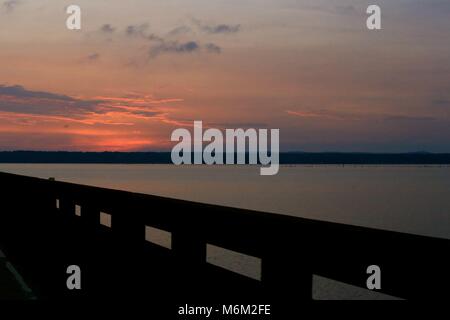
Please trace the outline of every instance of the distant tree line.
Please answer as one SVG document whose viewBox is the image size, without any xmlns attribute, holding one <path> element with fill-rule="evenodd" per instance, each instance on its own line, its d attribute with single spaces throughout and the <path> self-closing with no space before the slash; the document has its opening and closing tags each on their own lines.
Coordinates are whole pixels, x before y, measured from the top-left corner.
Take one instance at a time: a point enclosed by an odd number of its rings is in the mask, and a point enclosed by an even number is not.
<svg viewBox="0 0 450 320">
<path fill-rule="evenodd" d="M 171 164 L 171 152 L 67 152 L 23 151 L 2 151 L 0 154 L 0 163 L 92 163 L 115 164 Z M 450 153 L 427 153 L 423 152 L 411 153 L 350 153 L 328 152 L 317 153 L 299 152 L 285 152 L 280 154 L 280 163 L 283 164 L 395 164 L 428 164 L 445 165 L 450 164 Z"/>
</svg>

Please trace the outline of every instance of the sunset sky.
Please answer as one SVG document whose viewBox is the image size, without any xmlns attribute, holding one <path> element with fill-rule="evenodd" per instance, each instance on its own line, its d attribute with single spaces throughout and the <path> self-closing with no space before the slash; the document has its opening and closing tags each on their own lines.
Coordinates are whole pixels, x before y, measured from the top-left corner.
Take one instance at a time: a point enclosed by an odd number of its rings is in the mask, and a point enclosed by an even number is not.
<svg viewBox="0 0 450 320">
<path fill-rule="evenodd" d="M 369 1 L 331 0 L 126 0 L 0 0 L 0 150 L 42 150 L 127 151 L 171 150 L 170 134 L 175 128 L 191 126 L 194 120 L 202 120 L 207 126 L 221 128 L 279 128 L 281 150 L 398 152 L 415 151 L 450 152 L 450 0 L 373 0 Z M 366 9 L 369 4 L 378 4 L 382 10 L 382 31 L 369 31 L 366 27 Z M 74 31 L 66 29 L 66 6 L 76 4 L 82 8 L 82 30 Z"/>
</svg>

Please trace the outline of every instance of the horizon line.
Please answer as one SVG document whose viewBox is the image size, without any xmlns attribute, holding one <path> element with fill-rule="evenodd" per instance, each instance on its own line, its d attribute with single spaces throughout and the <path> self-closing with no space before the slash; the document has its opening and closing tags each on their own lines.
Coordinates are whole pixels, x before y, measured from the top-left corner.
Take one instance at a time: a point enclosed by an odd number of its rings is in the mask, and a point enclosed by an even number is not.
<svg viewBox="0 0 450 320">
<path fill-rule="evenodd" d="M 383 151 L 375 152 L 377 151 L 340 151 L 332 150 L 316 151 L 312 151 L 293 150 L 289 151 L 280 151 L 279 154 L 372 154 L 376 155 L 385 154 L 395 155 L 408 154 L 425 154 L 435 155 L 446 154 L 450 154 L 450 151 L 441 152 L 423 151 L 399 151 L 395 152 Z M 66 150 L 19 150 L 0 150 L 0 153 L 89 153 L 93 154 L 116 153 L 129 154 L 152 153 L 171 153 L 171 151 L 161 150 L 152 150 L 130 151 L 113 151 L 109 150 L 99 151 Z M 248 150 L 244 153 L 249 154 Z M 191 152 L 192 154 L 195 152 Z"/>
</svg>

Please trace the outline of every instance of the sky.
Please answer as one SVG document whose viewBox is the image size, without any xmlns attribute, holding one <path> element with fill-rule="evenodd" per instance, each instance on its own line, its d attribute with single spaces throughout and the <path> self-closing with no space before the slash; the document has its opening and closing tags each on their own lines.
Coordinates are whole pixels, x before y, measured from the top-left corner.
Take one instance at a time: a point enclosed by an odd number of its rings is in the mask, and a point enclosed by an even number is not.
<svg viewBox="0 0 450 320">
<path fill-rule="evenodd" d="M 417 151 L 450 152 L 450 0 L 361 0 L 127 0 L 0 0 L 0 150 L 137 151 L 169 151 L 174 144 L 170 139 L 171 132 L 178 127 L 191 128 L 194 120 L 202 120 L 205 127 L 224 128 L 280 128 L 280 146 L 282 151 L 407 152 Z M 366 28 L 366 9 L 371 4 L 378 4 L 382 11 L 382 30 L 371 31 Z M 80 6 L 82 15 L 81 30 L 68 30 L 66 8 L 73 3 Z"/>
</svg>

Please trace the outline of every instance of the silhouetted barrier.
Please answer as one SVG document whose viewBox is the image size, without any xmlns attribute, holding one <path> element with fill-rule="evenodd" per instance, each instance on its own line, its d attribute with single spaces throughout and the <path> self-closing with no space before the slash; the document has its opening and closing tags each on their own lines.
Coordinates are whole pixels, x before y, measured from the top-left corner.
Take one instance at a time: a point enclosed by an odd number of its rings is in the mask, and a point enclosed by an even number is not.
<svg viewBox="0 0 450 320">
<path fill-rule="evenodd" d="M 311 298 L 313 274 L 365 288 L 368 276 L 366 270 L 369 265 L 378 265 L 381 269 L 381 292 L 407 299 L 443 299 L 448 296 L 449 280 L 449 240 L 372 229 L 285 216 L 170 199 L 154 196 L 1 173 L 0 246 L 38 298 L 77 298 L 108 297 L 138 299 L 149 296 L 181 303 L 196 300 L 221 302 L 217 299 L 285 299 L 292 301 Z M 253 277 L 248 277 L 208 263 L 209 244 L 254 257 L 255 266 L 260 268 Z M 66 284 L 68 265 L 77 265 L 81 268 L 82 290 L 68 290 Z M 159 236 L 155 229 L 166 231 Z M 162 247 L 154 242 L 163 241 Z"/>
<path fill-rule="evenodd" d="M 409 153 L 350 153 L 328 152 L 310 153 L 312 152 L 280 152 L 280 164 L 309 164 L 354 165 L 380 165 L 384 164 L 397 165 L 442 165 L 446 166 L 450 164 L 450 153 L 427 153 L 423 152 Z M 65 152 L 59 151 L 55 152 L 39 151 L 0 151 L 0 163 L 41 163 L 45 164 L 54 163 L 65 163 L 72 164 L 76 163 L 113 164 L 173 164 L 170 152 Z M 250 156 L 246 153 L 246 160 Z"/>
</svg>

